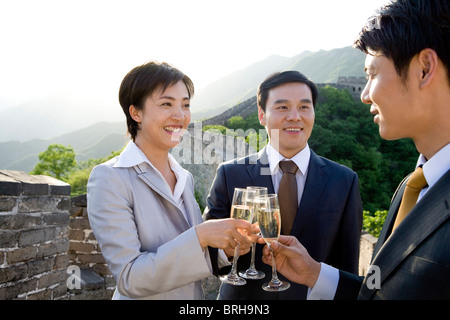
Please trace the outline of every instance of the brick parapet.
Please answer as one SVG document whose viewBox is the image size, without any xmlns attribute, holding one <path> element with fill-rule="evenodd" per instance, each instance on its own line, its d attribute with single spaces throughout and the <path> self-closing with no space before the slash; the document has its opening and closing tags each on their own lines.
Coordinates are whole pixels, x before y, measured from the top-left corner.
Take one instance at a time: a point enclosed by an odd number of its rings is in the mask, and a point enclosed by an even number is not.
<svg viewBox="0 0 450 320">
<path fill-rule="evenodd" d="M 66 271 L 69 260 L 67 254 L 69 246 L 68 230 L 70 199 L 70 185 L 56 179 L 45 176 L 31 176 L 20 171 L 0 170 L 0 299 L 60 299 L 66 296 Z"/>
</svg>

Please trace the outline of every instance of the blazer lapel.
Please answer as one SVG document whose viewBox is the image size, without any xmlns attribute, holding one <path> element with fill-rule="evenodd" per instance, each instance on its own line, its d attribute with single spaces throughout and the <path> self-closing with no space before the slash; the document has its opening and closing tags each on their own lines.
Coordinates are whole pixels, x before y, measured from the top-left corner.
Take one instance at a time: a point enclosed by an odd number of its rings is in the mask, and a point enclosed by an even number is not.
<svg viewBox="0 0 450 320">
<path fill-rule="evenodd" d="M 267 186 L 268 190 L 268 193 L 274 193 L 274 189 L 271 176 L 268 162 L 268 158 L 264 148 L 262 148 L 255 157 L 249 157 L 250 164 L 246 167 L 249 174 L 252 180 L 254 186 Z M 252 161 L 256 163 L 252 164 Z"/>
<path fill-rule="evenodd" d="M 171 195 L 168 193 L 169 191 L 166 187 L 164 182 L 158 174 L 152 170 L 147 170 L 148 168 L 146 164 L 135 165 L 134 168 L 136 171 L 138 176 L 143 182 L 149 186 L 152 191 L 172 204 L 175 210 L 172 210 L 163 203 L 161 203 L 161 199 L 157 197 L 161 204 L 161 208 L 164 208 L 168 217 L 173 223 L 174 225 L 182 231 L 189 229 L 190 225 L 178 205 L 174 201 Z"/>
<path fill-rule="evenodd" d="M 378 252 L 371 263 L 380 267 L 381 279 L 381 287 L 383 282 L 396 268 L 409 255 L 435 230 L 450 217 L 450 195 L 448 191 L 450 184 L 450 171 L 447 172 L 424 196 L 411 211 L 403 221 L 382 245 Z M 375 293 L 376 289 L 370 290 L 364 283 L 361 289 L 360 295 L 368 299 Z"/>
<path fill-rule="evenodd" d="M 203 222 L 203 221 L 200 209 L 194 195 L 194 191 L 192 187 L 191 180 L 190 180 L 186 183 L 186 187 L 183 193 L 183 199 L 186 210 L 186 214 L 189 220 L 188 223 L 189 221 L 190 226 L 194 226 L 199 224 Z"/>
<path fill-rule="evenodd" d="M 292 234 L 300 234 L 305 226 L 308 224 L 308 220 L 313 216 L 327 182 L 329 173 L 325 170 L 326 164 L 311 150 L 310 162 L 308 168 L 308 175 L 306 180 L 301 202 L 300 203 L 291 233 Z"/>
</svg>

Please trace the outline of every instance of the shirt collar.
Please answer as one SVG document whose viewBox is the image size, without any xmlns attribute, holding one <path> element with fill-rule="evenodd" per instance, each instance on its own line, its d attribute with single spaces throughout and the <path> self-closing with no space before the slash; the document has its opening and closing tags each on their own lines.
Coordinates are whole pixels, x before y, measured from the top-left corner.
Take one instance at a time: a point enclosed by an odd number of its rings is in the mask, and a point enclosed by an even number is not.
<svg viewBox="0 0 450 320">
<path fill-rule="evenodd" d="M 432 187 L 450 168 L 450 143 L 444 147 L 437 152 L 433 157 L 427 160 L 422 154 L 419 157 L 416 167 L 423 165 L 423 169 L 424 175 L 429 187 Z"/>
<path fill-rule="evenodd" d="M 146 162 L 152 166 L 153 168 L 153 166 L 142 151 L 137 146 L 131 139 L 121 153 L 118 160 L 115 164 L 114 167 L 132 167 L 140 164 Z"/>
<path fill-rule="evenodd" d="M 269 144 L 268 144 L 266 148 L 270 170 L 272 175 L 277 173 L 279 169 L 279 162 L 285 160 L 291 160 L 295 162 L 301 174 L 305 175 L 307 171 L 309 163 L 311 152 L 308 144 L 299 152 L 293 157 L 289 159 L 284 157 L 274 148 Z"/>
<path fill-rule="evenodd" d="M 175 199 L 179 202 L 182 200 L 182 195 L 184 191 L 188 176 L 188 171 L 187 171 L 183 168 L 181 166 L 170 153 L 169 153 L 168 157 L 170 166 L 173 171 L 175 175 L 177 180 L 173 195 Z"/>
<path fill-rule="evenodd" d="M 144 153 L 133 141 L 129 141 L 125 148 L 121 153 L 118 160 L 113 167 L 120 167 L 127 168 L 146 163 L 159 174 L 164 181 L 165 181 L 161 174 L 153 165 L 147 158 Z M 174 199 L 179 202 L 186 185 L 188 174 L 188 172 L 184 169 L 181 166 L 169 152 L 168 156 L 169 164 L 175 175 L 177 180 L 173 195 Z"/>
</svg>

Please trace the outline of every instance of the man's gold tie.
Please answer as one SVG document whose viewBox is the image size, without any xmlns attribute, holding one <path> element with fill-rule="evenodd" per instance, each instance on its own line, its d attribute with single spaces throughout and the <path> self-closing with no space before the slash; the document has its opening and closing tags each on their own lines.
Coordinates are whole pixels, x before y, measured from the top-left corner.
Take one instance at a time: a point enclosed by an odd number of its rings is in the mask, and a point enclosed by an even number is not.
<svg viewBox="0 0 450 320">
<path fill-rule="evenodd" d="M 281 214 L 281 222 L 282 226 L 281 231 L 283 235 L 289 235 L 291 231 L 295 218 L 297 211 L 298 206 L 297 191 L 297 184 L 295 175 L 298 168 L 296 164 L 292 161 L 282 161 L 278 164 L 283 172 L 282 180 L 281 178 L 278 194 L 280 208 Z"/>
<path fill-rule="evenodd" d="M 406 187 L 404 192 L 400 206 L 393 228 L 393 230 L 398 226 L 412 209 L 415 205 L 420 192 L 423 188 L 427 186 L 427 182 L 424 176 L 422 167 L 418 167 L 411 175 L 408 179 L 406 183 Z"/>
</svg>

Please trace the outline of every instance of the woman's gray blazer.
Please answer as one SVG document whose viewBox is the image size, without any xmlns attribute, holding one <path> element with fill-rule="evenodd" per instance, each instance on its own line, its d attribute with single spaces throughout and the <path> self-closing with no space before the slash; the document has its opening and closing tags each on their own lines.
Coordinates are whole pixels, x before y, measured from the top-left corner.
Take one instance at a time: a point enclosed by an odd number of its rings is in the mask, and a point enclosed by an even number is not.
<svg viewBox="0 0 450 320">
<path fill-rule="evenodd" d="M 203 299 L 203 293 L 200 280 L 211 275 L 208 250 L 202 251 L 194 227 L 202 221 L 201 212 L 195 199 L 193 178 L 190 172 L 183 194 L 184 203 L 187 215 L 183 214 L 181 209 L 171 196 L 171 192 L 161 175 L 146 162 L 134 166 L 122 167 L 117 165 L 119 156 L 94 168 L 89 179 L 87 197 L 89 219 L 92 229 L 110 269 L 115 278 L 117 286 L 113 299 Z"/>
</svg>

